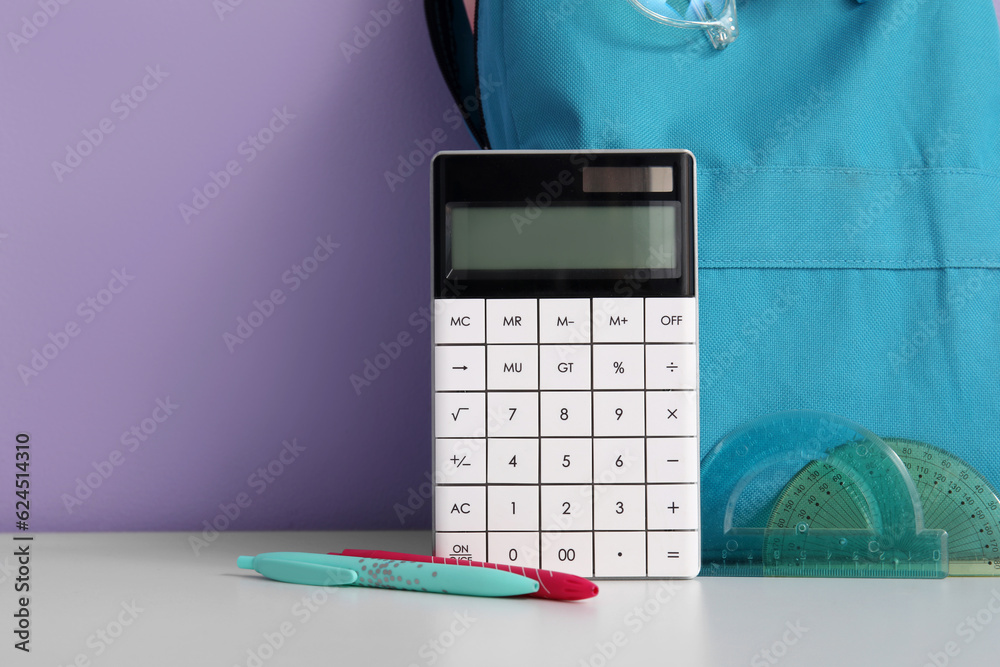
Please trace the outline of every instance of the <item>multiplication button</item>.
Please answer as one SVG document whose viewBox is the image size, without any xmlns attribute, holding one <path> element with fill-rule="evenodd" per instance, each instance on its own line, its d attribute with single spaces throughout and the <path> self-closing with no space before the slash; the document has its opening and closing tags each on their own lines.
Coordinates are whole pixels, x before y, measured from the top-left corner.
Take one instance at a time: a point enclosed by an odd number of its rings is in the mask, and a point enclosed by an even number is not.
<svg viewBox="0 0 1000 667">
<path fill-rule="evenodd" d="M 593 332 L 592 337 L 594 343 L 643 343 L 644 323 L 643 298 L 595 298 L 592 305 L 593 309 Z"/>
<path fill-rule="evenodd" d="M 477 343 L 481 344 L 485 342 L 485 299 L 436 299 L 434 305 L 434 342 L 438 344 L 460 344 Z"/>
<path fill-rule="evenodd" d="M 590 342 L 590 299 L 539 299 L 539 311 L 540 343 L 586 344 Z"/>
<path fill-rule="evenodd" d="M 647 343 L 655 342 L 664 343 L 692 343 L 696 342 L 697 308 L 697 301 L 693 298 L 646 298 L 645 339 Z"/>
<path fill-rule="evenodd" d="M 697 417 L 698 413 L 697 392 L 691 391 L 647 391 L 646 396 L 646 436 L 696 436 L 698 425 Z"/>
<path fill-rule="evenodd" d="M 537 301 L 533 299 L 489 299 L 486 303 L 486 338 L 488 343 L 537 343 Z"/>
</svg>

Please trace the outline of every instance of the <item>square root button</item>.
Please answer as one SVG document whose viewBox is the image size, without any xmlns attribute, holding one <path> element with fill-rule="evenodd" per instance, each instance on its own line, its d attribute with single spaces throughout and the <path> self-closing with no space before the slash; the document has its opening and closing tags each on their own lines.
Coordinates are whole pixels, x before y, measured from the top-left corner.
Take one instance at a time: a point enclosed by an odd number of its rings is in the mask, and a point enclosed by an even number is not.
<svg viewBox="0 0 1000 667">
<path fill-rule="evenodd" d="M 645 342 L 650 343 L 654 342 L 665 343 L 696 343 L 697 319 L 697 301 L 693 298 L 647 298 L 645 308 Z"/>
</svg>

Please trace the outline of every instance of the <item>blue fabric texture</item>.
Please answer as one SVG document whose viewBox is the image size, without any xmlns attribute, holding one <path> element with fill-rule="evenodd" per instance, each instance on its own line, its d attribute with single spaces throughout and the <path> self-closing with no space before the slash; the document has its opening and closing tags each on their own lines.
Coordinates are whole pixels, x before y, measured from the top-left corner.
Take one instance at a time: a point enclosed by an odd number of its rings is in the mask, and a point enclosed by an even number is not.
<svg viewBox="0 0 1000 667">
<path fill-rule="evenodd" d="M 766 413 L 809 408 L 844 416 L 881 435 L 923 440 L 961 456 L 1000 487 L 1000 55 L 996 17 L 990 0 L 874 0 L 860 5 L 853 0 L 748 0 L 739 4 L 740 38 L 723 52 L 714 50 L 701 32 L 667 27 L 647 19 L 624 0 L 480 0 L 478 23 L 479 72 L 497 91 L 484 100 L 484 115 L 493 149 L 685 148 L 698 159 L 702 455 L 730 430 Z"/>
</svg>

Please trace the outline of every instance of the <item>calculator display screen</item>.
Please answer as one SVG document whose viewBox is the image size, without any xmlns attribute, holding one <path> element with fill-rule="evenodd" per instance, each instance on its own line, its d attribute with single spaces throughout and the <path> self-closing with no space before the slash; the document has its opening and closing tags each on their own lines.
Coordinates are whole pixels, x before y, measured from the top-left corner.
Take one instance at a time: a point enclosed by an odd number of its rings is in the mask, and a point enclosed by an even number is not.
<svg viewBox="0 0 1000 667">
<path fill-rule="evenodd" d="M 462 271 L 551 270 L 657 269 L 672 271 L 678 268 L 677 243 L 677 202 L 637 202 L 630 205 L 552 205 L 548 207 L 523 206 L 448 204 L 447 213 L 450 229 L 450 269 Z"/>
</svg>

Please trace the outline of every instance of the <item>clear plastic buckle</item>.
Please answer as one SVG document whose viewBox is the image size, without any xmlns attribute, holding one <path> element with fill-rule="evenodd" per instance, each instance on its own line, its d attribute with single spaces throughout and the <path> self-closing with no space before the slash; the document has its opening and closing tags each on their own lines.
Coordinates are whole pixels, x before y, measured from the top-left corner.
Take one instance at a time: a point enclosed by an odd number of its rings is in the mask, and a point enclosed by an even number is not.
<svg viewBox="0 0 1000 667">
<path fill-rule="evenodd" d="M 737 39 L 739 32 L 736 11 L 736 0 L 691 0 L 684 17 L 669 4 L 667 0 L 627 0 L 650 19 L 673 27 L 704 30 L 713 47 L 721 51 Z"/>
</svg>

